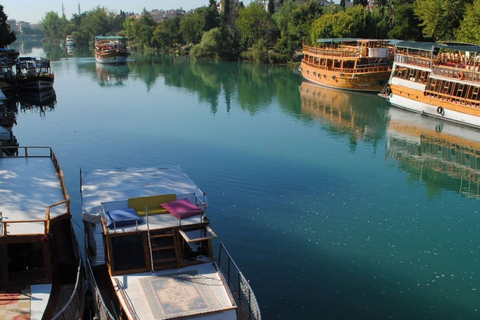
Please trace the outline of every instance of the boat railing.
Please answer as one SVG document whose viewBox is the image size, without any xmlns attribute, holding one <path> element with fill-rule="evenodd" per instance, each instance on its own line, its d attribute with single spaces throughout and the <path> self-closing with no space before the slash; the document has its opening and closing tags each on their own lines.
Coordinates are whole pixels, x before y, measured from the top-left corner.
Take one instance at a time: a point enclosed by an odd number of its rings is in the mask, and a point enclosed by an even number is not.
<svg viewBox="0 0 480 320">
<path fill-rule="evenodd" d="M 234 296 L 238 299 L 239 308 L 245 308 L 248 312 L 248 319 L 257 320 L 261 320 L 261 314 L 259 306 L 253 291 L 249 283 L 243 275 L 223 244 L 224 243 L 220 243 L 220 248 L 218 258 L 218 265 L 226 277 L 227 284 L 232 289 Z"/>
<path fill-rule="evenodd" d="M 85 299 L 84 300 L 85 294 L 84 290 L 85 286 L 85 281 L 84 270 L 81 256 L 78 244 L 75 239 L 75 255 L 77 258 L 78 263 L 77 274 L 75 285 L 72 294 L 67 302 L 64 306 L 51 320 L 62 320 L 81 319 L 83 316 L 83 311 Z"/>
<path fill-rule="evenodd" d="M 316 64 L 303 60 L 303 64 L 304 63 L 315 68 L 315 69 L 332 71 L 349 74 L 373 73 L 378 72 L 390 72 L 391 68 L 390 63 L 386 61 L 376 64 L 375 63 L 362 65 L 356 68 L 346 68 L 334 67 Z"/>
<path fill-rule="evenodd" d="M 114 282 L 115 280 L 117 290 L 119 291 L 132 317 L 132 319 L 136 320 L 140 320 L 140 319 L 136 313 L 136 312 L 130 299 L 125 290 L 124 290 L 120 281 L 118 278 L 114 278 Z"/>
<path fill-rule="evenodd" d="M 397 52 L 394 57 L 395 62 L 402 63 L 410 64 L 427 68 L 431 68 L 432 64 L 432 61 L 430 57 L 415 56 L 411 55 L 403 54 Z"/>
<path fill-rule="evenodd" d="M 99 288 L 95 280 L 91 265 L 89 260 L 87 259 L 86 263 L 86 267 L 88 278 L 91 283 L 91 287 L 93 291 L 94 299 L 95 303 L 94 304 L 95 311 L 94 309 L 95 314 L 99 319 L 106 320 L 118 320 L 118 318 L 113 316 L 109 309 L 107 307 L 104 300 Z"/>
<path fill-rule="evenodd" d="M 356 47 L 315 47 L 303 45 L 303 50 L 304 54 L 306 52 L 314 54 L 321 55 L 341 57 L 358 57 L 360 53 L 359 49 Z"/>
</svg>

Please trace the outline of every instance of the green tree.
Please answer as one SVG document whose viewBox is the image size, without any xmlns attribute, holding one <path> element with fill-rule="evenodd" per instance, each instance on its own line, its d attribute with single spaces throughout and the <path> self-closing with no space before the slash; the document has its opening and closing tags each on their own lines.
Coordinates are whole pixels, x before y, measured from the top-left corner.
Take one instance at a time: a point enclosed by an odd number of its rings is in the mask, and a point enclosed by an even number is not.
<svg viewBox="0 0 480 320">
<path fill-rule="evenodd" d="M 466 42 L 476 44 L 480 44 L 480 0 L 476 0 L 471 4 L 467 4 L 466 6 L 464 19 L 462 20 L 459 28 L 456 32 L 456 40 L 462 42 Z"/>
<path fill-rule="evenodd" d="M 155 29 L 153 35 L 152 43 L 154 47 L 162 49 L 167 51 L 172 49 L 174 46 L 182 41 L 179 31 L 180 21 L 180 17 L 175 17 L 173 18 L 167 19 L 158 24 Z"/>
<path fill-rule="evenodd" d="M 64 20 L 60 18 L 57 12 L 51 11 L 46 13 L 45 17 L 41 20 L 40 25 L 45 38 L 51 40 L 59 40 L 63 39 L 65 35 L 64 24 Z"/>
<path fill-rule="evenodd" d="M 236 24 L 241 36 L 242 42 L 245 48 L 248 48 L 261 39 L 267 45 L 275 39 L 278 32 L 275 22 L 268 12 L 263 10 L 262 6 L 256 3 L 251 3 L 250 5 L 240 10 L 239 15 L 236 21 Z"/>
<path fill-rule="evenodd" d="M 207 31 L 207 19 L 210 15 L 210 11 L 205 7 L 195 9 L 192 13 L 187 13 L 180 22 L 180 33 L 186 42 L 196 44 L 200 42 L 202 38 L 203 32 Z"/>
<path fill-rule="evenodd" d="M 203 34 L 201 42 L 193 47 L 190 54 L 196 58 L 201 58 L 216 59 L 221 58 L 223 54 L 224 48 L 230 45 L 224 41 L 223 35 L 219 28 L 215 28 L 208 31 Z"/>
<path fill-rule="evenodd" d="M 415 15 L 413 7 L 414 0 L 393 0 L 385 6 L 387 13 L 387 23 L 390 27 L 390 31 L 388 33 L 388 38 L 419 41 L 423 40 L 422 29 L 420 26 L 421 21 Z"/>
<path fill-rule="evenodd" d="M 4 8 L 1 4 L 0 7 L 0 47 L 4 48 L 12 43 L 16 40 L 16 36 L 14 32 L 10 29 L 10 25 L 8 24 L 7 23 L 8 17 L 3 10 Z"/>
<path fill-rule="evenodd" d="M 465 5 L 473 2 L 470 0 L 416 0 L 414 3 L 414 11 L 416 15 L 421 21 L 421 25 L 423 28 L 423 36 L 443 41 L 453 40 L 456 31 L 459 27 L 465 11 Z"/>
<path fill-rule="evenodd" d="M 150 13 L 144 8 L 139 20 L 138 32 L 136 36 L 136 39 L 139 46 L 145 48 L 151 47 L 152 43 L 153 33 L 155 29 L 156 24 Z"/>
</svg>

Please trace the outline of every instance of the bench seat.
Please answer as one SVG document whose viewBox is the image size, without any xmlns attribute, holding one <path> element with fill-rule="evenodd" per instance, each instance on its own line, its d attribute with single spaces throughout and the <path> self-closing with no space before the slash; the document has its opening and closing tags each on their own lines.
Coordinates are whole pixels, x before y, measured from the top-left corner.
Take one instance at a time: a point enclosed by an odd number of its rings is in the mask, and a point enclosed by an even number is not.
<svg viewBox="0 0 480 320">
<path fill-rule="evenodd" d="M 145 207 L 149 208 L 148 209 L 148 214 L 151 215 L 157 214 L 168 213 L 168 211 L 161 206 L 161 204 L 170 202 L 178 200 L 175 194 L 166 194 L 162 195 L 148 196 L 132 198 L 128 199 L 128 204 L 129 208 L 132 208 L 136 210 L 137 214 L 141 216 L 145 216 L 146 212 Z"/>
</svg>

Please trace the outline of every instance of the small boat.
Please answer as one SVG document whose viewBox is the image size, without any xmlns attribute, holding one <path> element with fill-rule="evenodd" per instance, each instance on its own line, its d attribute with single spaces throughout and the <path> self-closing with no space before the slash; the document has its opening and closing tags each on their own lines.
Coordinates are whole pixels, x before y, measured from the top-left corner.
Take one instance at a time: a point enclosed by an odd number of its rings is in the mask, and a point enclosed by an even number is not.
<svg viewBox="0 0 480 320">
<path fill-rule="evenodd" d="M 206 215 L 207 201 L 206 196 L 178 166 L 165 166 L 156 168 L 101 169 L 81 174 L 82 211 L 85 229 L 86 253 L 86 267 L 95 301 L 93 313 L 100 319 L 233 319 L 261 319 L 260 311 L 252 289 L 222 244 L 217 261 L 214 256 L 212 241 L 216 236 Z"/>
<path fill-rule="evenodd" d="M 50 61 L 49 59 L 38 57 L 18 57 L 16 65 L 16 79 L 17 85 L 19 90 L 45 90 L 53 88 L 54 80 L 54 75 L 52 71 L 51 72 Z"/>
<path fill-rule="evenodd" d="M 2 58 L 8 65 L 12 66 L 14 65 L 16 60 L 19 56 L 19 51 L 18 51 L 14 49 L 0 48 L 0 58 Z"/>
<path fill-rule="evenodd" d="M 16 84 L 16 78 L 14 73 L 13 68 L 14 63 L 11 62 L 10 58 L 6 57 L 0 57 L 0 87 L 3 92 L 7 95 L 15 92 L 17 87 Z"/>
<path fill-rule="evenodd" d="M 13 134 L 12 129 L 8 129 L 4 127 L 0 126 L 0 147 L 13 147 L 11 148 L 5 148 L 3 152 L 7 155 L 16 155 L 18 152 L 18 148 L 19 144 L 16 138 Z"/>
<path fill-rule="evenodd" d="M 403 41 L 396 44 L 395 49 L 394 63 L 388 84 L 379 96 L 385 97 L 393 106 L 430 116 L 474 127 L 480 128 L 480 46 L 461 43 L 440 43 Z"/>
<path fill-rule="evenodd" d="M 65 186 L 64 176 L 53 150 L 48 147 L 2 147 L 0 149 L 0 193 L 2 197 L 0 205 L 0 319 L 82 319 L 84 307 L 84 272 L 81 254 L 72 225 L 72 216 L 70 210 L 70 199 Z"/>
<path fill-rule="evenodd" d="M 391 41 L 387 40 L 339 38 L 332 39 L 318 39 L 315 46 L 303 45 L 303 57 L 300 68 L 302 76 L 307 80 L 317 84 L 333 88 L 347 90 L 367 92 L 379 92 L 385 87 L 390 75 L 393 58 Z"/>
<path fill-rule="evenodd" d="M 67 47 L 71 47 L 75 45 L 75 41 L 74 43 L 72 36 L 71 35 L 67 35 L 66 37 L 65 44 Z"/>
<path fill-rule="evenodd" d="M 95 36 L 95 56 L 96 62 L 103 63 L 125 63 L 129 54 L 126 43 L 128 38 L 120 36 Z"/>
</svg>

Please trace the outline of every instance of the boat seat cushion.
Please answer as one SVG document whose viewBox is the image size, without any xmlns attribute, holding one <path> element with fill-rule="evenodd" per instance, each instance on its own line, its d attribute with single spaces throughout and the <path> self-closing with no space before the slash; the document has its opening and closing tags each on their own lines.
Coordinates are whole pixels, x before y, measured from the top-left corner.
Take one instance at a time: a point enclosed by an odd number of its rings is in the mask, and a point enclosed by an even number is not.
<svg viewBox="0 0 480 320">
<path fill-rule="evenodd" d="M 182 199 L 162 204 L 162 207 L 166 209 L 167 211 L 178 219 L 181 219 L 196 215 L 203 213 L 203 209 L 192 203 L 187 199 Z"/>
<path fill-rule="evenodd" d="M 157 214 L 168 213 L 168 211 L 161 206 L 162 203 L 166 203 L 168 202 L 175 201 L 177 198 L 175 194 L 163 194 L 165 195 L 146 196 L 142 197 L 130 198 L 128 201 L 128 207 L 135 209 L 139 216 L 145 216 L 146 212 L 145 207 L 149 208 L 148 209 L 148 214 L 151 215 Z"/>
<path fill-rule="evenodd" d="M 127 209 L 118 209 L 110 211 L 107 211 L 105 215 L 106 219 L 106 223 L 108 228 L 116 227 L 120 227 L 144 223 L 143 218 L 140 217 L 134 209 L 129 208 Z"/>
</svg>

